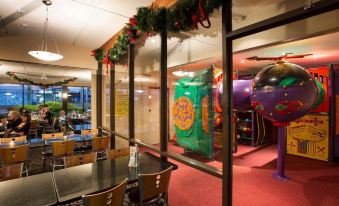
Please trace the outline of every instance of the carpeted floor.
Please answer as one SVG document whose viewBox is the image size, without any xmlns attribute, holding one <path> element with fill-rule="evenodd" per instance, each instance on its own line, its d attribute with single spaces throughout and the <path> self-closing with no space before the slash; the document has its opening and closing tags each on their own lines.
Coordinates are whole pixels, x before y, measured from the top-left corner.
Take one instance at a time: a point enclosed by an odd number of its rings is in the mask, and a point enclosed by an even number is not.
<svg viewBox="0 0 339 206">
<path fill-rule="evenodd" d="M 233 165 L 233 202 L 235 206 L 273 206 L 335 206 L 339 205 L 339 165 L 295 156 L 291 155 L 287 155 L 286 164 L 286 174 L 291 178 L 287 181 L 279 181 L 272 178 L 272 174 L 275 170 L 276 166 L 276 145 L 272 145 L 255 151 L 250 151 L 234 157 Z M 173 172 L 171 180 L 169 201 L 172 206 L 185 206 L 189 205 L 200 206 L 214 206 L 221 205 L 222 191 L 221 180 L 177 162 L 172 161 L 179 165 L 179 169 Z M 211 161 L 206 163 L 215 165 L 221 167 L 220 161 Z M 173 145 L 168 146 L 173 148 Z M 178 148 L 172 149 L 172 151 Z"/>
</svg>

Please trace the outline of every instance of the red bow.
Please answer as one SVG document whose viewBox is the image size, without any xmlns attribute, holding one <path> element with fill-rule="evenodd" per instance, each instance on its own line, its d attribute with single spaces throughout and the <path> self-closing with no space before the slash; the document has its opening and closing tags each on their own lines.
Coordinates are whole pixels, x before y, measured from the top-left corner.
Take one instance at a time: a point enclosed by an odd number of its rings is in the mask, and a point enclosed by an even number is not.
<svg viewBox="0 0 339 206">
<path fill-rule="evenodd" d="M 133 17 L 129 19 L 129 23 L 133 26 L 137 26 L 136 15 L 133 16 Z"/>
<path fill-rule="evenodd" d="M 96 55 L 96 51 L 94 50 L 91 51 L 91 56 L 95 56 Z"/>
<path fill-rule="evenodd" d="M 211 24 L 209 17 L 206 15 L 203 5 L 203 0 L 199 0 L 199 7 L 200 17 L 196 14 L 195 13 L 192 17 L 192 28 L 193 30 L 198 28 L 198 23 L 205 28 L 210 28 Z M 204 24 L 204 21 L 207 21 L 207 25 Z"/>
<path fill-rule="evenodd" d="M 114 64 L 109 60 L 108 53 L 110 52 L 107 52 L 105 57 L 102 61 L 103 64 L 106 64 L 106 75 L 108 78 L 108 65 L 111 66 Z"/>
</svg>

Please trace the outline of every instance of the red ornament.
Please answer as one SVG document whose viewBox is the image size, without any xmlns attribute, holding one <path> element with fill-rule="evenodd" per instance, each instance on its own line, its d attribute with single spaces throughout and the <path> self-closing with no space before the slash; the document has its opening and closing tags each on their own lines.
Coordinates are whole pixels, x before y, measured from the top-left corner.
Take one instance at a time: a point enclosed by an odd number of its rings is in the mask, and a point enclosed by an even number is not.
<svg viewBox="0 0 339 206">
<path fill-rule="evenodd" d="M 135 38 L 131 37 L 130 39 L 129 37 L 129 41 L 132 45 L 133 44 L 135 43 Z"/>
<path fill-rule="evenodd" d="M 132 30 L 130 29 L 128 29 L 126 33 L 129 37 L 132 33 Z"/>
<path fill-rule="evenodd" d="M 133 17 L 129 19 L 129 23 L 133 26 L 137 26 L 136 15 L 133 16 Z"/>
<path fill-rule="evenodd" d="M 181 28 L 181 26 L 182 26 L 180 21 L 177 20 L 175 23 L 175 27 L 177 28 Z"/>
</svg>

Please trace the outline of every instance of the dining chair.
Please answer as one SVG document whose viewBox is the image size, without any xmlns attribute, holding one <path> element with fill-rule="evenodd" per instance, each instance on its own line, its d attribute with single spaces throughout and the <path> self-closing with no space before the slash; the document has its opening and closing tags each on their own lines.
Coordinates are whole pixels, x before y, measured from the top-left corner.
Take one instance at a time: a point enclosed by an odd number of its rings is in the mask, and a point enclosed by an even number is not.
<svg viewBox="0 0 339 206">
<path fill-rule="evenodd" d="M 51 147 L 44 147 L 43 146 L 41 154 L 43 156 L 41 157 L 43 162 L 42 169 L 44 173 L 46 166 L 46 161 L 47 159 L 52 157 L 52 151 Z M 63 134 L 61 131 L 60 133 L 56 133 L 42 134 L 42 138 L 46 144 L 48 140 L 55 139 L 61 139 L 63 138 Z"/>
<path fill-rule="evenodd" d="M 110 136 L 106 136 L 102 137 L 96 137 L 92 138 L 92 151 L 97 153 L 97 160 L 104 159 L 106 159 L 108 155 L 107 154 L 107 150 L 111 149 L 110 148 Z M 98 154 L 100 154 L 100 157 L 98 157 Z"/>
<path fill-rule="evenodd" d="M 29 158 L 29 145 L 27 144 L 24 145 L 12 147 L 1 147 L 0 149 L 0 153 L 2 161 L 2 165 L 5 166 L 13 165 L 14 164 L 23 163 L 25 166 L 25 171 L 22 172 L 26 174 L 26 176 L 28 176 L 29 166 L 28 168 Z"/>
<path fill-rule="evenodd" d="M 17 164 L 6 166 L 0 168 L 0 182 L 3 181 L 14 179 L 22 177 L 23 167 L 23 163 L 18 163 L 20 164 Z"/>
<path fill-rule="evenodd" d="M 124 181 L 115 187 L 107 190 L 106 191 L 93 194 L 84 195 L 82 196 L 83 204 L 85 206 L 103 206 L 101 205 L 110 206 L 119 206 L 123 205 L 123 201 L 124 199 L 127 182 L 127 177 Z"/>
<path fill-rule="evenodd" d="M 64 157 L 64 164 L 65 168 L 73 167 L 76 166 L 84 164 L 92 163 L 96 162 L 96 153 L 89 153 L 87 154 L 79 155 Z"/>
<path fill-rule="evenodd" d="M 18 137 L 14 137 L 0 138 L 0 142 L 3 143 L 9 143 L 13 141 L 16 142 L 25 142 L 27 141 L 26 136 L 20 136 Z"/>
<path fill-rule="evenodd" d="M 135 204 L 140 205 L 148 205 L 157 203 L 161 205 L 167 205 L 167 201 L 168 191 L 169 184 L 172 170 L 172 166 L 167 169 L 159 173 L 149 174 L 139 174 L 138 185 L 138 187 L 130 191 L 128 195 L 130 201 Z"/>
<path fill-rule="evenodd" d="M 53 163 L 52 161 L 53 172 L 55 169 L 55 167 L 64 167 L 64 163 L 62 164 L 57 164 L 58 161 L 64 161 L 64 157 L 70 156 L 73 155 L 74 150 L 75 142 L 74 140 L 68 140 L 64 141 L 58 141 L 52 142 Z"/>
<path fill-rule="evenodd" d="M 94 134 L 92 133 L 98 134 L 98 129 L 92 129 L 88 130 L 81 130 L 81 135 L 85 135 Z"/>
<path fill-rule="evenodd" d="M 34 135 L 37 140 L 38 134 L 38 127 L 39 125 L 37 121 L 33 120 L 31 122 L 30 130 L 29 128 L 28 136 L 29 138 Z"/>
<path fill-rule="evenodd" d="M 129 156 L 130 154 L 130 149 L 128 148 L 123 148 L 119 149 L 107 150 L 108 155 L 108 159 L 112 160 L 113 159 L 120 157 Z"/>
</svg>

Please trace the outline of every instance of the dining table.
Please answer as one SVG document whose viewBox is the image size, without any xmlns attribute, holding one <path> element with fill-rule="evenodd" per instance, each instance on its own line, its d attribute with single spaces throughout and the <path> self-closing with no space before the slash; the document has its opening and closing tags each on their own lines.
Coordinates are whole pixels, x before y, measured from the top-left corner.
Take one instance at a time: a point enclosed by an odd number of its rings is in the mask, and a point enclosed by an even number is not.
<svg viewBox="0 0 339 206">
<path fill-rule="evenodd" d="M 179 167 L 172 163 L 150 153 L 145 152 L 138 154 L 139 160 L 137 167 L 128 167 L 129 157 L 121 157 L 110 160 L 103 160 L 96 162 L 57 170 L 53 172 L 44 173 L 26 177 L 0 182 L 0 206 L 12 206 L 25 205 L 30 206 L 55 205 L 66 204 L 80 199 L 83 195 L 102 191 L 117 185 L 127 178 L 129 183 L 137 182 L 140 174 L 147 174 L 160 172 L 170 167 L 175 170 Z"/>
<path fill-rule="evenodd" d="M 49 173 L 44 173 L 36 175 L 0 182 L 0 206 L 16 206 L 23 205 L 27 206 L 52 205 L 57 203 L 57 197 L 55 191 L 54 182 L 53 177 L 51 172 L 47 172 Z"/>
</svg>

